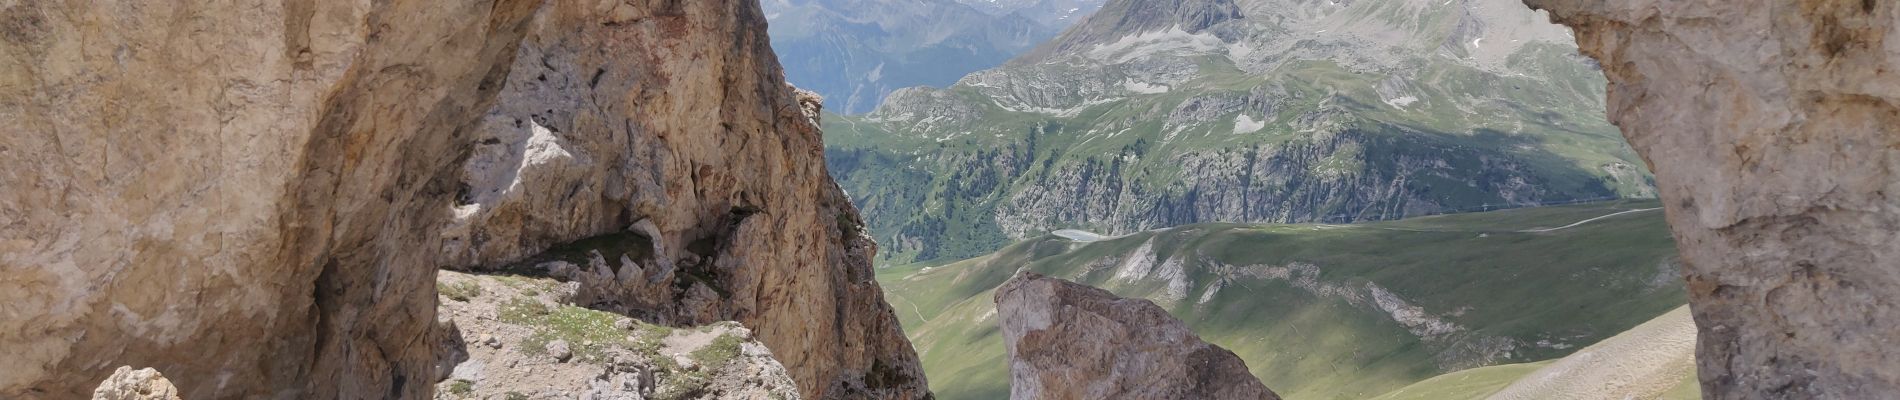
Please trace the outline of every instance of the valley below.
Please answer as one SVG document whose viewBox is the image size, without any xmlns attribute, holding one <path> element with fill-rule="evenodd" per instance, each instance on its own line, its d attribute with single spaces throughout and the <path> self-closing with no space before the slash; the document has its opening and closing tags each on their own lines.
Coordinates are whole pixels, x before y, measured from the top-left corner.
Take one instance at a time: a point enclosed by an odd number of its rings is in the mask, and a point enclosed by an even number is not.
<svg viewBox="0 0 1900 400">
<path fill-rule="evenodd" d="M 1599 351 L 1587 349 L 1620 334 L 1640 336 L 1626 341 L 1673 340 L 1673 380 L 1637 397 L 1652 398 L 1692 377 L 1683 335 L 1692 343 L 1693 331 L 1674 324 L 1667 335 L 1625 333 L 1676 310 L 1685 302 L 1674 246 L 1655 202 L 1635 200 L 1437 216 L 1356 224 L 1195 224 L 1106 238 L 1077 230 L 1039 236 L 974 259 L 903 265 L 880 270 L 877 276 L 923 362 L 934 392 L 942 399 L 987 399 L 1007 397 L 1010 383 L 992 296 L 997 287 L 1019 273 L 1037 273 L 1106 289 L 1119 296 L 1150 300 L 1188 324 L 1203 339 L 1237 353 L 1262 382 L 1287 399 L 1483 398 L 1524 377 L 1585 375 L 1591 369 L 1665 364 L 1641 350 Z M 1553 372 L 1559 364 L 1584 364 L 1573 371 Z M 1558 361 L 1588 352 L 1595 360 Z"/>
</svg>

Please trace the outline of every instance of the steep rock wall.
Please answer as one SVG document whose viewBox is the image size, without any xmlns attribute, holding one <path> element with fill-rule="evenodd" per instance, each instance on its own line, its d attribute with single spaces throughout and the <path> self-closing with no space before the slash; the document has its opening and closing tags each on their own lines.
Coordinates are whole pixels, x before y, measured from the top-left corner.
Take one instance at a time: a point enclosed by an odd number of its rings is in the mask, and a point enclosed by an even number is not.
<svg viewBox="0 0 1900 400">
<path fill-rule="evenodd" d="M 1675 237 L 1681 246 L 1699 336 L 1697 356 L 1704 393 L 1709 398 L 1878 398 L 1900 391 L 1900 354 L 1890 344 L 1900 340 L 1900 268 L 1900 152 L 1900 40 L 1890 35 L 1900 22 L 1900 2 L 1867 0 L 1629 1 L 1607 2 L 1525 0 L 1533 7 L 1548 10 L 1556 21 L 1574 28 L 1583 52 L 1600 60 L 1609 81 L 1609 116 L 1653 167 Z"/>
<path fill-rule="evenodd" d="M 765 45 L 763 17 L 750 1 L 429 1 L 331 2 L 295 1 L 221 4 L 131 2 L 77 3 L 0 1 L 0 130 L 0 269 L 0 372 L 0 398 L 80 398 L 118 365 L 152 366 L 176 383 L 183 398 L 422 398 L 430 391 L 436 339 L 433 279 L 436 266 L 507 258 L 566 237 L 624 228 L 636 216 L 649 219 L 672 249 L 718 236 L 717 260 L 735 271 L 720 315 L 747 322 L 781 356 L 804 392 L 920 395 L 923 379 L 867 267 L 873 245 L 849 229 L 858 219 L 824 175 L 816 131 L 797 108 Z M 520 246 L 444 261 L 444 229 L 469 229 L 468 214 L 449 211 L 467 189 L 463 161 L 496 131 L 497 120 L 534 107 L 580 114 L 577 105 L 600 106 L 593 123 L 625 127 L 627 153 L 599 155 L 598 163 L 652 163 L 614 171 L 662 172 L 645 181 L 620 175 L 560 174 L 571 187 L 604 186 L 598 193 L 668 193 L 657 201 L 600 206 L 540 201 L 567 209 L 566 220 L 498 241 Z M 559 69 L 562 62 L 598 68 L 616 57 L 622 70 L 570 70 L 581 78 L 549 91 L 518 89 L 521 64 Z M 539 126 L 575 130 L 587 124 L 544 113 Z"/>
<path fill-rule="evenodd" d="M 407 250 L 433 244 L 453 177 L 467 123 L 491 100 L 536 2 L 455 0 L 364 2 L 294 1 L 229 4 L 165 2 L 4 2 L 0 9 L 0 121 L 0 244 L 0 353 L 8 354 L 0 369 L 0 398 L 79 398 L 121 364 L 153 366 L 174 381 L 185 398 L 275 397 L 338 398 L 422 397 L 429 389 L 432 333 L 434 255 Z"/>
<path fill-rule="evenodd" d="M 626 232 L 654 243 L 651 253 L 635 261 L 649 282 L 606 288 L 628 293 L 603 295 L 633 308 L 657 303 L 668 312 L 655 318 L 689 325 L 734 319 L 748 325 L 789 370 L 807 397 L 866 396 L 905 398 L 922 396 L 926 388 L 917 359 L 876 283 L 868 260 L 876 246 L 861 234 L 859 216 L 825 170 L 820 131 L 787 86 L 769 45 L 758 3 L 750 0 L 701 1 L 634 4 L 557 1 L 535 19 L 495 106 L 481 118 L 477 134 L 468 139 L 476 150 L 465 165 L 453 222 L 446 231 L 442 249 L 451 266 L 472 269 L 505 265 L 553 246 L 596 236 Z"/>
</svg>

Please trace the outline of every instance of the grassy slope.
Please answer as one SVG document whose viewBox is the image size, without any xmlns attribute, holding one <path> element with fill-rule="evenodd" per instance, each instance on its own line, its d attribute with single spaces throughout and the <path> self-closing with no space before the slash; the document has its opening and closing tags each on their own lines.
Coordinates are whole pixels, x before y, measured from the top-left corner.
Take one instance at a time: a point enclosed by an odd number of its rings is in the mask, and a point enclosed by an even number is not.
<svg viewBox="0 0 1900 400">
<path fill-rule="evenodd" d="M 1549 398 L 1559 394 L 1548 391 L 1574 390 L 1578 386 L 1590 387 L 1608 383 L 1587 381 L 1607 377 L 1617 377 L 1623 386 L 1601 392 L 1561 394 L 1576 395 L 1584 394 L 1600 398 L 1633 398 L 1667 400 L 1700 400 L 1700 392 L 1693 365 L 1675 361 L 1677 348 L 1656 342 L 1655 331 L 1643 332 L 1645 327 L 1639 326 L 1588 348 L 1572 357 L 1590 357 L 1578 371 L 1579 364 L 1572 364 L 1570 369 L 1560 366 L 1558 359 L 1532 363 L 1502 365 L 1463 370 L 1431 378 L 1382 395 L 1372 400 L 1440 400 L 1481 399 L 1507 395 L 1501 393 L 1506 387 L 1525 379 L 1547 379 L 1546 383 L 1526 383 L 1532 388 L 1515 394 L 1515 398 Z M 1637 380 L 1653 377 L 1664 384 L 1675 383 L 1660 394 L 1649 391 L 1659 389 L 1651 384 L 1659 381 L 1632 382 L 1621 376 L 1604 372 L 1630 366 L 1642 367 L 1655 366 L 1637 374 Z M 1680 309 L 1650 321 L 1657 322 L 1672 318 L 1686 318 L 1686 310 Z M 1553 368 L 1563 370 L 1535 378 L 1537 372 Z M 1623 341 L 1621 346 L 1603 346 L 1618 341 Z M 1661 364 L 1642 364 L 1655 361 Z M 1629 360 L 1643 360 L 1634 364 Z"/>
<path fill-rule="evenodd" d="M 1191 325 L 1207 340 L 1237 352 L 1269 387 L 1293 399 L 1365 399 L 1463 367 L 1554 359 L 1683 304 L 1684 295 L 1666 266 L 1675 253 L 1659 211 L 1631 214 L 1549 233 L 1516 233 L 1525 229 L 1555 227 L 1617 211 L 1658 206 L 1655 202 L 1637 201 L 1453 215 L 1347 226 L 1305 225 L 1200 224 L 1081 245 L 1049 236 L 1018 243 L 991 255 L 951 263 L 894 267 L 878 273 L 923 359 L 935 390 L 943 399 L 986 399 L 1007 396 L 1007 367 L 992 311 L 991 290 L 1022 268 L 1103 287 L 1124 296 L 1151 298 Z M 1228 276 L 1231 284 L 1204 304 L 1196 304 L 1223 270 L 1258 269 L 1304 262 L 1319 267 L 1318 281 L 1352 289 L 1373 283 L 1466 329 L 1439 340 L 1422 340 L 1370 305 L 1314 294 L 1280 279 Z M 1115 261 L 1153 238 L 1157 261 L 1183 254 L 1190 284 L 1184 300 L 1165 300 L 1166 283 L 1153 279 L 1128 282 L 1113 280 Z M 1488 362 L 1465 350 L 1505 337 L 1519 344 L 1508 354 Z M 1540 340 L 1570 345 L 1563 349 L 1533 345 Z M 1108 266 L 1090 272 L 1090 264 Z"/>
<path fill-rule="evenodd" d="M 1321 155 L 1332 161 L 1307 172 L 1314 175 L 1379 176 L 1415 167 L 1390 164 L 1400 158 L 1442 160 L 1459 172 L 1452 176 L 1420 175 L 1407 184 L 1433 203 L 1459 210 L 1514 201 L 1466 181 L 1487 172 L 1481 160 L 1509 160 L 1523 165 L 1549 200 L 1648 195 L 1647 178 L 1614 176 L 1604 165 L 1643 165 L 1601 113 L 1601 73 L 1564 58 L 1556 46 L 1530 46 L 1510 63 L 1521 70 L 1538 71 L 1542 77 L 1502 76 L 1439 59 L 1423 59 L 1412 76 L 1417 96 L 1426 100 L 1401 109 L 1384 102 L 1375 87 L 1386 75 L 1353 71 L 1324 60 L 1290 62 L 1262 75 L 1244 73 L 1223 57 L 1203 57 L 1197 78 L 1166 93 L 1134 95 L 1090 107 L 1068 116 L 1005 110 L 975 88 L 960 85 L 946 90 L 977 111 L 978 118 L 938 120 L 924 127 L 839 116 L 826 118 L 826 143 L 833 170 L 867 214 L 873 235 L 885 244 L 922 224 L 942 224 L 943 233 L 921 233 L 935 250 L 922 253 L 896 245 L 880 256 L 893 261 L 975 257 L 1009 242 L 994 226 L 990 212 L 1003 198 L 1044 183 L 1048 172 L 1081 164 L 1127 159 L 1124 179 L 1133 185 L 1164 191 L 1184 174 L 1176 160 L 1185 155 L 1270 144 L 1295 147 L 1318 141 L 1307 122 L 1318 109 L 1338 114 L 1344 130 L 1366 137 L 1365 147 Z M 1175 131 L 1162 126 L 1163 113 L 1199 97 L 1239 97 L 1256 90 L 1279 92 L 1269 115 L 1253 109 L 1230 112 Z M 970 177 L 954 174 L 972 164 L 990 165 L 991 152 L 1017 153 L 1020 170 L 970 191 Z M 1242 115 L 1265 121 L 1265 128 L 1253 133 L 1233 133 L 1234 121 Z M 1365 211 L 1322 204 L 1316 212 L 1328 215 Z M 975 211 L 946 216 L 946 206 Z"/>
</svg>

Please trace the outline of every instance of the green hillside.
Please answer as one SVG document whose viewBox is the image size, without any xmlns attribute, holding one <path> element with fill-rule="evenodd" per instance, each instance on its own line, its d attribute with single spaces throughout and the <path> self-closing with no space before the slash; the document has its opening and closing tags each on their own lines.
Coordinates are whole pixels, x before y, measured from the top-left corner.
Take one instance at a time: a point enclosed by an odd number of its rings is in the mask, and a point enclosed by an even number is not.
<svg viewBox="0 0 1900 400">
<path fill-rule="evenodd" d="M 1445 373 L 1479 367 L 1555 359 L 1677 307 L 1686 301 L 1675 268 L 1673 245 L 1656 201 L 1615 202 L 1428 217 L 1351 225 L 1197 224 L 1084 243 L 1051 234 L 1020 242 L 989 255 L 955 262 L 914 264 L 881 270 L 878 277 L 923 359 L 934 390 L 942 399 L 991 399 L 1008 397 L 1007 364 L 995 323 L 991 290 L 1022 269 L 1105 288 L 1121 296 L 1149 298 L 1192 326 L 1204 339 L 1238 353 L 1268 386 L 1291 399 L 1367 399 Z"/>
<path fill-rule="evenodd" d="M 825 118 L 829 168 L 864 213 L 887 263 L 968 258 L 1059 228 L 1083 228 L 1109 234 L 1204 222 L 1339 223 L 1585 201 L 1654 197 L 1653 183 L 1642 162 L 1604 118 L 1604 77 L 1576 48 L 1564 31 L 1512 0 L 1306 2 L 1294 0 L 1117 0 L 1052 42 L 1002 67 L 971 74 L 946 89 L 914 88 L 896 91 L 873 114 Z"/>
</svg>

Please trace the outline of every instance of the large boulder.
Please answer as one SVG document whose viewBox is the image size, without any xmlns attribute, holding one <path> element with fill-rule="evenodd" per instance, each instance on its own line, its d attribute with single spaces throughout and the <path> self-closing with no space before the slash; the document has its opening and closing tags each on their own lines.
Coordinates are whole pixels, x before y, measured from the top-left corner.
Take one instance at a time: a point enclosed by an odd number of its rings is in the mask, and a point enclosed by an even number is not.
<svg viewBox="0 0 1900 400">
<path fill-rule="evenodd" d="M 1609 116 L 1652 167 L 1684 260 L 1693 313 L 1699 329 L 1697 358 L 1704 392 L 1710 398 L 1886 398 L 1900 392 L 1900 328 L 1900 283 L 1900 37 L 1893 36 L 1900 21 L 1900 2 L 1867 0 L 1639 0 L 1609 1 L 1525 0 L 1574 30 L 1582 51 L 1599 61 L 1609 81 Z"/>
<path fill-rule="evenodd" d="M 1277 399 L 1277 395 L 1262 385 L 1236 354 L 1203 341 L 1185 325 L 1149 300 L 1120 298 L 1104 290 L 1032 273 L 1023 273 L 997 288 L 995 298 L 1005 346 L 1010 358 L 1011 399 Z"/>
</svg>

